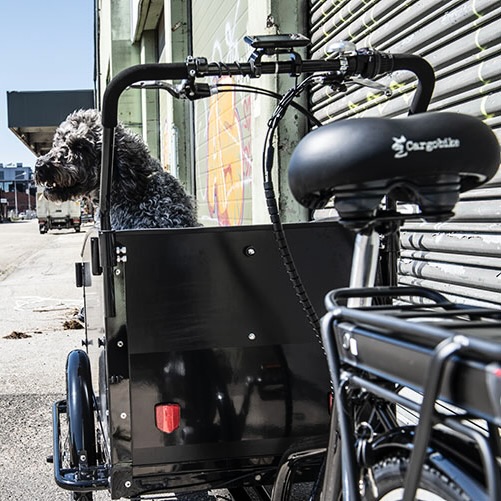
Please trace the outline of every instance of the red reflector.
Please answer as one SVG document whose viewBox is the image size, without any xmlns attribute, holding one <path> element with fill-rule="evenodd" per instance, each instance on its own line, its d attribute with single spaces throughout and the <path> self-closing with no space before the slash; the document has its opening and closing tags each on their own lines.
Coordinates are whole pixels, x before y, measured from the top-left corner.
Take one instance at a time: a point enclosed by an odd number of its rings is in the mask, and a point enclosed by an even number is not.
<svg viewBox="0 0 501 501">
<path fill-rule="evenodd" d="M 496 369 L 494 371 L 494 375 L 497 377 L 501 377 L 501 368 Z"/>
<path fill-rule="evenodd" d="M 174 431 L 179 427 L 180 421 L 180 405 L 175 403 L 171 403 L 169 404 L 159 404 L 155 406 L 155 423 L 157 428 L 162 431 L 166 433 L 170 433 Z"/>
</svg>

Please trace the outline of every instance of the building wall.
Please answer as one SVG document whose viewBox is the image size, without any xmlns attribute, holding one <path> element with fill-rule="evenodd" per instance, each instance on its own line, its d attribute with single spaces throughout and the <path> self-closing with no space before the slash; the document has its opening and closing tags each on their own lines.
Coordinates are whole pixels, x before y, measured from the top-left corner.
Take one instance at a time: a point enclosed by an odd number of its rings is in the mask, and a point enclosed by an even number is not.
<svg viewBox="0 0 501 501">
<path fill-rule="evenodd" d="M 193 178 L 189 131 L 190 127 L 190 103 L 174 99 L 165 91 L 160 93 L 160 121 L 161 161 L 164 168 L 183 181 L 189 192 L 194 193 L 193 184 Z M 189 48 L 190 28 L 188 24 L 187 2 L 180 0 L 173 0 L 165 3 L 161 20 L 159 24 L 159 36 L 160 62 L 166 63 L 184 61 L 189 54 Z"/>
<path fill-rule="evenodd" d="M 4 164 L 0 164 L 0 219 L 7 218 L 10 211 L 20 213 L 29 211 L 35 209 L 35 204 L 33 174 L 32 168 L 21 164 L 9 164 L 5 167 Z"/>
<path fill-rule="evenodd" d="M 98 106 L 102 106 L 101 99 L 107 84 L 118 73 L 123 69 L 141 62 L 141 44 L 132 42 L 132 26 L 131 13 L 132 7 L 131 0 L 100 0 L 98 4 L 99 12 L 99 60 L 98 85 L 100 97 Z M 123 93 L 119 101 L 118 116 L 119 120 L 126 124 L 139 134 L 143 133 L 140 90 L 130 90 Z"/>
<path fill-rule="evenodd" d="M 96 4 L 98 11 L 97 16 L 97 29 L 98 33 L 96 42 L 97 46 L 97 90 L 98 90 L 96 98 L 98 107 L 101 108 L 101 102 L 106 86 L 109 82 L 112 76 L 111 46 L 112 42 L 111 19 L 111 0 L 98 0 Z"/>
<path fill-rule="evenodd" d="M 99 48 L 98 88 L 99 92 L 98 107 L 102 106 L 102 99 L 106 86 L 114 76 L 122 70 L 136 64 L 171 61 L 170 25 L 166 30 L 165 23 L 170 21 L 170 17 L 164 18 L 164 0 L 98 0 Z M 163 126 L 173 107 L 171 102 L 166 106 L 159 91 L 149 90 L 128 89 L 122 95 L 119 102 L 118 119 L 142 136 L 148 145 L 153 156 L 161 160 L 165 168 L 170 169 L 169 160 L 163 156 Z M 170 13 L 170 2 L 165 0 L 166 12 Z"/>
</svg>

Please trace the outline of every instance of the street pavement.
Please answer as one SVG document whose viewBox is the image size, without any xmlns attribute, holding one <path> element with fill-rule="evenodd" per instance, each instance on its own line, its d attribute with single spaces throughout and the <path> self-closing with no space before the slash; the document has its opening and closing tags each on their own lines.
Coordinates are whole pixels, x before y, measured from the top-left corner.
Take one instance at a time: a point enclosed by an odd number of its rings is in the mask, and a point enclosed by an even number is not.
<svg viewBox="0 0 501 501">
<path fill-rule="evenodd" d="M 52 453 L 52 403 L 65 397 L 65 370 L 66 354 L 73 349 L 81 347 L 83 329 L 65 329 L 65 322 L 71 321 L 83 303 L 81 290 L 75 287 L 74 263 L 78 261 L 88 226 L 78 233 L 73 230 L 59 230 L 39 235 L 37 220 L 0 224 L 0 501 L 56 501 L 69 499 L 69 493 L 57 487 L 53 478 L 52 465 L 46 462 L 46 457 Z M 232 500 L 227 491 L 214 491 L 210 498 L 204 494 L 181 497 L 184 501 L 221 500 Z M 94 501 L 111 500 L 108 491 L 94 492 Z M 169 496 L 168 500 L 177 500 L 176 496 Z"/>
<path fill-rule="evenodd" d="M 39 234 L 36 220 L 0 224 L 0 478 L 0 501 L 33 499 L 42 500 L 68 500 L 68 494 L 56 487 L 52 474 L 52 467 L 45 459 L 52 451 L 51 407 L 54 401 L 63 398 L 65 388 L 64 373 L 66 355 L 70 350 L 81 346 L 82 330 L 65 329 L 65 322 L 72 320 L 75 313 L 82 305 L 81 290 L 76 288 L 74 280 L 74 263 L 78 261 L 85 234 L 69 230 L 52 231 L 44 235 Z"/>
<path fill-rule="evenodd" d="M 39 234 L 36 220 L 0 224 L 0 488 L 0 501 L 18 501 L 30 499 L 44 501 L 68 500 L 69 494 L 56 487 L 52 474 L 52 466 L 46 462 L 46 457 L 52 453 L 52 428 L 51 407 L 54 401 L 63 398 L 65 389 L 64 372 L 66 354 L 72 349 L 81 346 L 82 330 L 66 330 L 64 325 L 82 305 L 81 290 L 76 288 L 74 280 L 74 264 L 79 258 L 85 232 L 79 234 L 72 230 L 52 231 L 44 235 Z"/>
</svg>

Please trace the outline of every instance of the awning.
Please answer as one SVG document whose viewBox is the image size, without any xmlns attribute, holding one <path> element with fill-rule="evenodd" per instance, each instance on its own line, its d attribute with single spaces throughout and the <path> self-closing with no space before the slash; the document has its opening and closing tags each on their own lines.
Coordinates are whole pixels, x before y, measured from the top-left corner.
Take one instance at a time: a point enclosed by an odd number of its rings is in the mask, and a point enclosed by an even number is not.
<svg viewBox="0 0 501 501">
<path fill-rule="evenodd" d="M 24 144 L 38 156 L 45 154 L 51 148 L 53 135 L 58 125 L 74 110 L 94 108 L 94 92 L 90 90 L 70 90 L 68 91 L 33 91 L 21 92 L 13 91 L 7 92 L 7 109 L 8 127 Z"/>
</svg>

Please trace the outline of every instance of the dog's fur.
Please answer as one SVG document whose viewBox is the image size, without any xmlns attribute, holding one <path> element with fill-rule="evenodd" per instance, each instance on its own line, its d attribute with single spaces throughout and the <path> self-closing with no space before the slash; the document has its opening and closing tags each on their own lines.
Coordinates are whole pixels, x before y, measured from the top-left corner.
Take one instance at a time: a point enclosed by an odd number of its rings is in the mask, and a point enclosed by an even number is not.
<svg viewBox="0 0 501 501">
<path fill-rule="evenodd" d="M 164 228 L 197 226 L 194 204 L 177 180 L 163 169 L 158 161 L 151 157 L 147 146 L 140 137 L 119 123 L 115 131 L 115 148 L 112 184 L 110 198 L 110 216 L 112 229 Z M 52 149 L 48 153 L 37 160 L 35 167 L 35 179 L 38 185 L 45 186 L 44 194 L 49 200 L 58 201 L 81 198 L 88 198 L 98 207 L 102 144 L 102 132 L 101 117 L 98 111 L 92 109 L 77 111 L 71 114 L 60 125 L 55 132 Z"/>
</svg>

